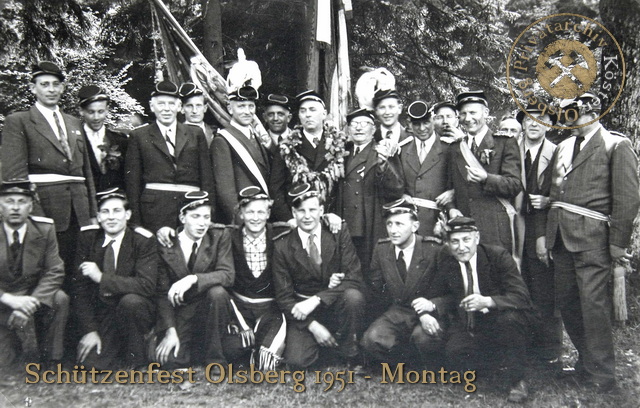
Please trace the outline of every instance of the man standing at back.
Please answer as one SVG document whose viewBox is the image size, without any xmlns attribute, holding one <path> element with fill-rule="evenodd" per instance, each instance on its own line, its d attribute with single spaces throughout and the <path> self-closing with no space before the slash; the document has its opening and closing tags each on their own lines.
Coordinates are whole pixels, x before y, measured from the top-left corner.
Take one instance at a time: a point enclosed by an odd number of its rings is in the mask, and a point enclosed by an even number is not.
<svg viewBox="0 0 640 408">
<path fill-rule="evenodd" d="M 373 102 L 376 116 L 380 122 L 380 126 L 376 131 L 373 138 L 378 142 L 384 139 L 388 139 L 397 144 L 409 136 L 404 128 L 399 121 L 400 114 L 402 113 L 403 106 L 399 94 L 394 90 L 379 90 L 374 94 Z"/>
<path fill-rule="evenodd" d="M 206 138 L 208 146 L 210 146 L 215 134 L 215 128 L 213 129 L 204 121 L 208 107 L 205 100 L 203 91 L 197 87 L 193 82 L 185 82 L 180 87 L 179 92 L 182 102 L 182 112 L 185 117 L 185 124 L 196 126 L 202 130 Z"/>
<path fill-rule="evenodd" d="M 62 113 L 58 105 L 65 89 L 63 73 L 57 65 L 47 61 L 43 61 L 33 67 L 30 87 L 37 100 L 29 111 L 20 112 L 7 116 L 3 127 L 1 157 L 3 180 L 28 179 L 38 186 L 39 203 L 34 206 L 34 214 L 44 215 L 54 220 L 60 254 L 66 266 L 67 277 L 66 286 L 71 275 L 77 237 L 80 227 L 90 225 L 94 222 L 92 218 L 96 213 L 95 190 L 88 153 L 89 147 L 82 136 L 80 121 L 69 115 Z"/>
</svg>

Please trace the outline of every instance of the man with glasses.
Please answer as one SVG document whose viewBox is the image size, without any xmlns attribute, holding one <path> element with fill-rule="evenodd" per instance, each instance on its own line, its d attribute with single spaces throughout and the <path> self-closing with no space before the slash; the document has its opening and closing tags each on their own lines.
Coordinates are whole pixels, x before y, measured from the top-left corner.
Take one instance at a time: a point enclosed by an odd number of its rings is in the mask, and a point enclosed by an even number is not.
<svg viewBox="0 0 640 408">
<path fill-rule="evenodd" d="M 269 94 L 266 99 L 263 117 L 264 120 L 267 125 L 267 129 L 276 146 L 284 137 L 288 136 L 291 130 L 288 126 L 292 118 L 291 105 L 287 96 L 278 94 Z"/>
</svg>

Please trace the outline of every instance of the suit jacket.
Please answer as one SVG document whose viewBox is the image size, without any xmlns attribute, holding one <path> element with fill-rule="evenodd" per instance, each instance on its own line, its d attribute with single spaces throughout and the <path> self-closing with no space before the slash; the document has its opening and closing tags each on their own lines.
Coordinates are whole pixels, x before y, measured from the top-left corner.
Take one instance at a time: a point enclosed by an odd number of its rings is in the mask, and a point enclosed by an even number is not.
<svg viewBox="0 0 640 408">
<path fill-rule="evenodd" d="M 378 294 L 383 297 L 385 302 L 395 305 L 410 308 L 413 300 L 420 297 L 427 297 L 429 288 L 436 272 L 436 259 L 441 246 L 440 242 L 436 238 L 416 236 L 416 242 L 412 258 L 407 267 L 407 278 L 403 281 L 399 274 L 396 263 L 395 247 L 388 238 L 378 241 L 373 254 L 371 265 L 371 285 Z"/>
<path fill-rule="evenodd" d="M 449 183 L 448 163 L 450 145 L 440 141 L 439 136 L 434 134 L 435 140 L 433 145 L 422 164 L 420 163 L 417 148 L 417 139 L 413 138 L 412 142 L 402 148 L 400 157 L 405 185 L 405 193 L 411 196 L 434 201 L 437 197 L 448 189 Z M 426 208 L 418 207 L 418 217 L 420 222 L 419 235 L 430 236 L 434 234 L 434 227 L 438 219 L 438 211 Z"/>
<path fill-rule="evenodd" d="M 304 135 L 303 130 L 300 129 L 302 143 L 296 147 L 297 152 L 306 159 L 309 169 L 316 172 L 321 171 L 329 164 L 325 157 L 327 152 L 325 146 L 325 139 L 326 137 L 324 133 L 323 134 L 315 148 L 313 146 Z"/>
<path fill-rule="evenodd" d="M 528 179 L 525 173 L 525 167 L 524 163 L 526 154 L 526 148 L 523 141 L 520 145 L 521 164 L 522 168 L 521 179 L 525 190 L 516 197 L 516 210 L 523 216 L 524 226 L 524 237 L 525 253 L 535 257 L 536 253 L 536 239 L 546 234 L 546 226 L 548 209 L 536 210 L 530 205 L 529 194 L 549 196 L 551 184 L 551 175 L 552 169 L 551 162 L 556 149 L 556 145 L 546 139 L 544 139 L 536 157 L 532 157 L 532 164 L 531 173 Z"/>
<path fill-rule="evenodd" d="M 105 128 L 105 148 L 109 151 L 120 153 L 120 157 L 114 158 L 114 166 L 106 166 L 106 173 L 103 174 L 83 125 L 82 131 L 87 149 L 96 191 L 99 192 L 115 187 L 124 189 L 125 185 L 124 160 L 126 155 L 128 140 L 127 136 L 118 132 Z"/>
<path fill-rule="evenodd" d="M 510 220 L 503 206 L 497 198 L 513 199 L 522 191 L 521 176 L 521 168 L 519 150 L 516 140 L 507 136 L 494 137 L 489 129 L 479 146 L 480 151 L 491 150 L 493 155 L 488 164 L 482 164 L 488 175 L 486 182 L 481 184 L 468 182 L 467 178 L 466 162 L 460 150 L 460 143 L 467 143 L 463 140 L 451 144 L 451 159 L 449 163 L 450 186 L 455 189 L 454 206 L 466 216 L 474 218 L 482 235 L 482 239 L 485 244 L 499 245 L 511 251 L 512 243 Z"/>
<path fill-rule="evenodd" d="M 530 310 L 532 306 L 528 290 L 520 274 L 518 267 L 509 252 L 498 246 L 479 244 L 477 248 L 477 268 L 478 284 L 481 295 L 491 297 L 495 301 L 497 310 Z M 460 263 L 450 254 L 448 246 L 443 246 L 438 255 L 436 275 L 430 288 L 427 297 L 433 301 L 439 314 L 446 313 L 451 316 L 460 316 L 458 305 L 465 296 L 464 282 L 461 273 Z"/>
<path fill-rule="evenodd" d="M 233 291 L 247 297 L 254 298 L 275 298 L 275 293 L 272 270 L 273 266 L 273 252 L 274 246 L 273 237 L 291 229 L 287 223 L 281 222 L 272 224 L 267 224 L 266 235 L 266 244 L 267 266 L 260 276 L 255 278 L 247 262 L 243 244 L 243 235 L 242 226 L 233 225 L 228 227 L 232 240 L 232 251 L 234 260 L 235 274 L 235 280 L 233 286 Z"/>
<path fill-rule="evenodd" d="M 214 139 L 211 145 L 210 152 L 211 161 L 213 165 L 217 194 L 217 202 L 219 211 L 216 215 L 216 221 L 227 224 L 236 223 L 235 208 L 239 191 L 248 186 L 260 186 L 258 180 L 251 172 L 243 160 L 225 138 L 218 134 Z M 277 145 L 272 144 L 268 150 L 261 143 L 258 148 L 238 130 L 230 126 L 228 130 L 246 149 L 252 157 L 268 187 L 270 196 L 274 201 L 271 218 L 273 220 L 285 221 L 292 217 L 285 201 L 286 168 L 283 160 L 278 151 Z"/>
<path fill-rule="evenodd" d="M 386 236 L 386 230 L 382 214 L 382 204 L 401 198 L 404 190 L 404 184 L 401 174 L 399 159 L 397 155 L 389 159 L 383 169 L 378 166 L 375 148 L 375 142 L 371 141 L 357 156 L 353 156 L 354 146 L 347 147 L 351 154 L 346 158 L 345 167 L 345 176 L 338 183 L 336 204 L 338 215 L 347 222 L 351 236 L 364 237 L 366 246 L 365 250 L 370 256 L 377 240 Z M 362 260 L 365 265 L 369 263 L 370 259 Z"/>
<path fill-rule="evenodd" d="M 302 299 L 296 293 L 308 296 L 318 295 L 324 305 L 331 306 L 345 290 L 351 288 L 360 289 L 362 280 L 360 262 L 357 256 L 347 228 L 343 226 L 339 233 L 334 235 L 326 227 L 322 226 L 321 239 L 321 251 L 322 263 L 320 272 L 315 268 L 307 252 L 303 247 L 296 228 L 275 238 L 275 245 L 273 257 L 273 269 L 276 298 L 278 305 L 289 321 L 300 325 L 307 326 L 315 319 L 313 313 L 302 321 L 296 320 L 291 313 L 292 307 Z M 332 289 L 328 288 L 330 276 L 334 273 L 344 273 L 345 277 L 340 285 Z"/>
<path fill-rule="evenodd" d="M 103 229 L 96 225 L 81 231 L 76 255 L 75 274 L 72 284 L 75 308 L 80 327 L 83 334 L 98 330 L 100 323 L 96 318 L 98 309 L 106 304 L 114 307 L 122 296 L 129 294 L 135 294 L 149 298 L 155 294 L 158 275 L 158 253 L 155 238 L 151 232 L 141 228 L 132 229 L 127 227 L 125 231 L 117 258 L 115 274 L 103 274 L 99 284 L 84 276 L 79 269 L 80 264 L 84 262 L 94 262 L 102 271 L 106 249 L 103 245 L 105 241 L 105 233 Z"/>
<path fill-rule="evenodd" d="M 552 249 L 559 233 L 566 248 L 572 252 L 578 252 L 602 248 L 613 245 L 625 248 L 629 245 L 634 219 L 637 215 L 640 202 L 637 171 L 638 162 L 629 140 L 612 134 L 601 127 L 583 148 L 570 166 L 575 137 L 571 137 L 559 144 L 554 157 L 550 201 L 560 201 L 580 206 L 610 216 L 609 225 L 605 222 L 569 212 L 563 209 L 553 208 L 549 210 L 546 234 L 547 247 Z"/>
<path fill-rule="evenodd" d="M 53 298 L 56 291 L 60 289 L 64 279 L 64 264 L 58 253 L 58 248 L 54 225 L 52 220 L 39 217 L 30 217 L 27 221 L 27 230 L 22 245 L 22 274 L 15 278 L 9 268 L 9 250 L 8 241 L 3 228 L 0 232 L 0 297 L 5 293 L 16 295 L 30 295 L 52 308 L 53 304 Z"/>
<path fill-rule="evenodd" d="M 159 207 L 173 209 L 172 213 L 177 215 L 181 203 L 172 198 L 168 198 L 158 195 L 143 197 L 143 192 L 147 183 L 160 183 L 181 184 L 195 186 L 207 192 L 215 210 L 215 188 L 210 159 L 208 154 L 207 143 L 202 130 L 197 127 L 177 123 L 176 134 L 176 165 L 171 157 L 165 140 L 156 122 L 134 130 L 131 132 L 125 163 L 127 197 L 130 202 L 132 213 L 131 224 L 141 224 L 142 207 Z M 171 225 L 168 220 L 154 220 L 154 224 Z M 154 211 L 145 211 L 145 216 L 150 216 Z"/>
<path fill-rule="evenodd" d="M 233 260 L 231 249 L 231 237 L 222 224 L 212 224 L 203 239 L 197 254 L 193 272 L 188 271 L 187 263 L 176 234 L 172 248 L 160 247 L 159 275 L 157 296 L 158 314 L 159 314 L 157 331 L 163 331 L 168 328 L 176 326 L 174 309 L 167 298 L 168 291 L 174 283 L 190 274 L 197 275 L 197 282 L 186 294 L 185 298 L 187 302 L 191 302 L 205 294 L 211 287 L 218 285 L 227 288 L 232 286 L 235 276 Z"/>
<path fill-rule="evenodd" d="M 17 112 L 6 117 L 2 137 L 2 148 L 0 152 L 3 181 L 18 178 L 25 179 L 30 174 L 46 174 L 50 173 L 68 176 L 85 177 L 84 182 L 78 183 L 42 184 L 38 185 L 39 203 L 35 203 L 34 214 L 43 214 L 53 219 L 57 232 L 66 231 L 69 227 L 73 211 L 80 226 L 91 225 L 90 219 L 97 213 L 94 184 L 88 154 L 89 147 L 83 138 L 79 119 L 62 113 L 69 145 L 72 153 L 72 161 L 68 160 L 54 131 L 37 107 L 33 106 L 29 111 Z"/>
</svg>

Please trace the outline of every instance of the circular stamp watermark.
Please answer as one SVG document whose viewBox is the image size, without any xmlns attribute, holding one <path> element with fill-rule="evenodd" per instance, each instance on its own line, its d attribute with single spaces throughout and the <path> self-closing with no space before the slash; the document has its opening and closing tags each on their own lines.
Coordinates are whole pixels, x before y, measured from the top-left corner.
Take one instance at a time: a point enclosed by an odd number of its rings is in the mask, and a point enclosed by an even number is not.
<svg viewBox="0 0 640 408">
<path fill-rule="evenodd" d="M 519 34 L 512 46 L 507 61 L 507 82 L 512 96 L 520 110 L 539 123 L 559 129 L 572 129 L 588 125 L 600 119 L 610 111 L 619 98 L 624 86 L 626 71 L 625 63 L 621 47 L 609 30 L 600 23 L 590 18 L 578 14 L 562 13 L 547 16 L 535 21 Z M 573 124 L 580 114 L 575 108 L 564 109 L 561 101 L 575 98 L 587 92 L 597 95 L 601 103 L 599 117 L 590 122 L 575 126 L 563 125 L 564 121 Z M 536 117 L 530 115 L 526 110 L 527 105 L 534 105 L 544 114 L 557 115 L 559 122 L 554 125 L 545 124 Z"/>
</svg>

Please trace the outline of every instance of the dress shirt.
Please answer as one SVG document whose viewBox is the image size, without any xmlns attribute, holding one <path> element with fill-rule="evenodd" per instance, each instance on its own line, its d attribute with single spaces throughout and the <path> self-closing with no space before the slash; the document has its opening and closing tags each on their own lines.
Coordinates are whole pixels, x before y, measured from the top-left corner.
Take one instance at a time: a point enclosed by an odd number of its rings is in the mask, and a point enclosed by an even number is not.
<svg viewBox="0 0 640 408">
<path fill-rule="evenodd" d="M 183 229 L 178 235 L 179 243 L 184 256 L 185 263 L 187 263 L 191 255 L 193 248 L 194 241 L 197 245 L 197 251 L 200 251 L 203 238 L 195 241 L 187 236 Z"/>
<path fill-rule="evenodd" d="M 321 255 L 321 241 L 320 237 L 321 231 L 321 225 L 318 225 L 314 231 L 312 231 L 312 234 L 315 234 L 314 241 L 318 250 L 319 255 Z M 297 230 L 300 238 L 302 242 L 303 249 L 308 252 L 307 247 L 309 236 L 310 234 L 304 231 L 298 227 Z"/>
<path fill-rule="evenodd" d="M 58 128 L 55 121 L 54 117 L 54 113 L 57 113 L 62 127 L 66 132 L 66 125 L 64 121 L 63 115 L 58 106 L 56 106 L 54 110 L 46 107 L 39 102 L 36 102 L 35 106 L 43 115 L 47 121 L 57 138 L 60 140 L 61 137 L 58 131 Z"/>
<path fill-rule="evenodd" d="M 14 243 L 13 242 L 13 233 L 15 230 L 7 225 L 6 223 L 3 223 L 5 233 L 6 233 L 7 238 L 7 242 L 9 246 Z M 19 235 L 20 243 L 24 245 L 24 240 L 27 230 L 27 225 L 26 223 L 21 226 L 21 227 L 17 229 Z"/>
<path fill-rule="evenodd" d="M 477 269 L 477 253 L 468 261 L 471 266 L 473 279 L 474 283 L 473 288 L 473 294 L 481 294 L 479 287 Z M 463 279 L 464 287 L 466 293 L 468 285 L 465 266 L 465 262 L 459 262 L 461 274 Z"/>
<path fill-rule="evenodd" d="M 102 246 L 103 248 L 107 246 L 108 245 L 110 241 L 114 240 L 112 246 L 114 253 L 114 268 L 117 269 L 117 265 L 118 257 L 122 242 L 125 232 L 125 230 L 122 230 L 117 236 L 113 237 L 111 237 L 106 234 L 105 235 L 105 239 Z"/>
<path fill-rule="evenodd" d="M 411 264 L 413 253 L 415 248 L 416 240 L 416 236 L 414 233 L 411 238 L 411 242 L 406 248 L 402 249 L 397 246 L 395 246 L 395 252 L 396 260 L 397 260 L 401 251 L 404 253 L 404 258 L 407 269 L 407 273 L 408 272 L 410 264 Z"/>
<path fill-rule="evenodd" d="M 106 155 L 106 150 L 104 153 L 100 146 L 106 147 L 105 142 L 105 128 L 104 124 L 98 131 L 95 131 L 85 124 L 83 126 L 86 133 L 90 142 L 93 152 L 98 164 L 101 164 L 104 156 Z"/>
</svg>

